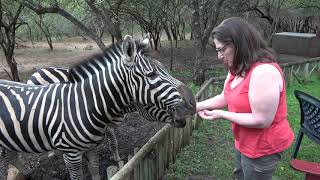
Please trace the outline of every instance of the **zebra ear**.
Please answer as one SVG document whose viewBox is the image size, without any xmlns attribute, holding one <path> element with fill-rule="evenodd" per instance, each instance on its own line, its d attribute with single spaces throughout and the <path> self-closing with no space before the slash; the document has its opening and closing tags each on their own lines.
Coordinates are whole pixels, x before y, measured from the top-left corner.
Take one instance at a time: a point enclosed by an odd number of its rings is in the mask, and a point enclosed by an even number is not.
<svg viewBox="0 0 320 180">
<path fill-rule="evenodd" d="M 143 37 L 145 38 L 141 41 L 140 45 L 141 45 L 143 49 L 147 49 L 151 48 L 152 39 L 150 35 L 150 33 L 148 33 Z"/>
<path fill-rule="evenodd" d="M 150 45 L 150 33 L 147 33 L 141 43 L 142 44 L 146 47 L 149 47 Z"/>
<path fill-rule="evenodd" d="M 130 35 L 126 35 L 124 38 L 124 40 L 122 46 L 122 50 L 124 54 L 124 63 L 128 66 L 129 66 L 133 65 L 135 56 L 136 56 L 137 50 L 136 44 L 135 42 Z"/>
</svg>

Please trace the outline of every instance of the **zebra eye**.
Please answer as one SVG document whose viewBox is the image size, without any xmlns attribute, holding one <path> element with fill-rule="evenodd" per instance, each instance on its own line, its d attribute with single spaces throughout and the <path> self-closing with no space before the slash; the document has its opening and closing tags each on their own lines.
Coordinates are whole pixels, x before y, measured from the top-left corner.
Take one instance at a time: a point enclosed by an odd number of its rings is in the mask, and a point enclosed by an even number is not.
<svg viewBox="0 0 320 180">
<path fill-rule="evenodd" d="M 146 76 L 152 78 L 156 78 L 158 76 L 158 72 L 154 71 L 156 70 L 150 70 L 152 71 L 148 71 L 146 74 Z"/>
</svg>

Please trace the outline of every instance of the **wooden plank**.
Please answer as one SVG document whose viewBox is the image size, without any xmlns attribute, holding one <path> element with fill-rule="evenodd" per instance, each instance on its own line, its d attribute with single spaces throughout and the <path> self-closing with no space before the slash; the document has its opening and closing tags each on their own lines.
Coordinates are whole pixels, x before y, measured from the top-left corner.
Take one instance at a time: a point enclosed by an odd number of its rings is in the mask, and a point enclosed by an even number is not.
<svg viewBox="0 0 320 180">
<path fill-rule="evenodd" d="M 155 155 L 152 159 L 151 164 L 152 166 L 151 179 L 159 179 L 159 165 L 158 167 L 159 163 L 158 157 L 159 155 L 159 144 L 157 144 L 157 146 L 155 150 L 156 154 Z"/>
<path fill-rule="evenodd" d="M 162 178 L 165 173 L 164 160 L 165 160 L 164 155 L 164 148 L 165 150 L 164 145 L 166 143 L 162 143 L 158 148 L 159 148 L 159 156 L 157 157 L 158 159 L 158 172 L 157 176 L 159 176 L 156 178 L 161 179 L 162 179 Z"/>
<path fill-rule="evenodd" d="M 316 57 L 314 58 L 306 59 L 301 61 L 293 62 L 283 63 L 279 65 L 283 68 L 284 67 L 295 65 L 298 65 L 308 63 L 316 62 L 320 62 L 320 57 Z"/>
<path fill-rule="evenodd" d="M 294 69 L 292 68 L 295 66 L 291 66 L 291 67 L 289 71 L 289 75 L 287 83 L 287 86 L 290 86 L 293 82 L 293 78 L 294 74 L 293 76 L 294 71 L 293 73 Z"/>
<path fill-rule="evenodd" d="M 139 164 L 135 166 L 133 171 L 134 175 L 133 174 L 134 180 L 140 180 L 140 163 L 141 165 L 140 161 Z M 134 153 L 136 156 L 137 151 L 138 153 L 138 148 L 134 148 Z"/>
<path fill-rule="evenodd" d="M 182 139 L 183 135 L 183 129 L 179 129 L 178 134 L 179 132 L 178 137 L 179 142 L 178 146 L 177 153 L 179 152 L 182 146 L 183 142 L 183 137 Z"/>
<path fill-rule="evenodd" d="M 149 169 L 148 164 L 148 160 L 146 157 L 143 161 L 143 175 L 141 180 L 148 180 L 148 171 Z"/>
<path fill-rule="evenodd" d="M 173 129 L 173 151 L 171 157 L 172 155 L 172 163 L 174 163 L 176 159 L 175 154 L 177 153 L 178 145 L 178 131 L 175 129 Z"/>
<path fill-rule="evenodd" d="M 304 66 L 304 79 L 307 80 L 308 80 L 309 70 L 309 63 L 306 63 Z"/>
<path fill-rule="evenodd" d="M 170 137 L 169 142 L 170 140 L 170 146 L 168 154 L 169 158 L 169 162 L 174 162 L 173 156 L 174 152 L 174 129 L 170 129 L 169 139 Z"/>
<path fill-rule="evenodd" d="M 207 88 L 212 82 L 224 80 L 226 77 L 227 76 L 218 76 L 220 77 L 215 77 L 211 78 L 204 83 L 200 88 L 198 92 L 197 92 L 195 96 L 196 100 L 200 99 L 199 98 Z"/>
<path fill-rule="evenodd" d="M 141 161 L 139 165 L 139 180 L 141 180 L 143 178 L 144 174 L 144 159 L 142 160 Z"/>
<path fill-rule="evenodd" d="M 119 180 L 128 175 L 133 169 L 146 155 L 150 150 L 151 149 L 158 143 L 160 139 L 164 138 L 167 132 L 171 129 L 173 129 L 173 127 L 171 125 L 167 124 L 155 134 L 136 154 L 136 155 L 131 158 L 124 166 L 124 167 L 119 170 L 111 179 L 114 180 Z"/>
<path fill-rule="evenodd" d="M 315 70 L 318 65 L 318 63 L 313 64 L 315 65 L 311 64 L 313 65 L 313 69 L 312 67 L 308 75 L 310 77 L 311 76 L 313 71 Z"/>
</svg>

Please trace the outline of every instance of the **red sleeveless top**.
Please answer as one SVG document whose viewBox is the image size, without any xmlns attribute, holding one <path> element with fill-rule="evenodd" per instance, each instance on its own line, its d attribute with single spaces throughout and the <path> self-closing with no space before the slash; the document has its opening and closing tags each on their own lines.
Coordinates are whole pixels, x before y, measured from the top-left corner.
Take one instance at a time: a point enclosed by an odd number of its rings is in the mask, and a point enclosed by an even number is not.
<svg viewBox="0 0 320 180">
<path fill-rule="evenodd" d="M 277 63 L 267 63 L 274 66 L 278 69 L 281 74 L 283 81 L 283 89 L 280 95 L 279 104 L 276 112 L 275 117 L 271 125 L 267 128 L 262 129 L 256 128 L 249 128 L 233 123 L 231 125 L 235 141 L 235 148 L 239 151 L 246 156 L 250 158 L 256 158 L 284 151 L 286 149 L 292 144 L 294 138 L 294 134 L 288 123 L 287 116 L 286 94 L 285 83 L 281 69 Z M 252 113 L 251 109 L 248 96 L 249 84 L 251 76 L 253 69 L 257 66 L 266 63 L 254 63 L 251 67 L 242 81 L 232 89 L 230 85 L 235 76 L 231 74 L 229 79 L 225 86 L 224 93 L 228 106 L 228 110 L 231 112 L 242 113 Z"/>
</svg>

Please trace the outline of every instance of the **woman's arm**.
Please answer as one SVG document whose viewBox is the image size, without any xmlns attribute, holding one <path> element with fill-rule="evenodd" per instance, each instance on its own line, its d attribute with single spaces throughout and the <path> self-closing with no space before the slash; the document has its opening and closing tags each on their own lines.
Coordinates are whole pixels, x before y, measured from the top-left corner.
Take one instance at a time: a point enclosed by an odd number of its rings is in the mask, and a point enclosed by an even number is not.
<svg viewBox="0 0 320 180">
<path fill-rule="evenodd" d="M 204 110 L 220 109 L 225 107 L 226 105 L 226 103 L 223 92 L 221 94 L 217 95 L 212 98 L 205 100 L 201 102 L 198 102 L 196 106 L 196 111 L 198 112 Z"/>
<path fill-rule="evenodd" d="M 205 111 L 199 112 L 200 116 L 206 119 L 217 119 L 222 118 L 238 124 L 244 126 L 252 128 L 266 128 L 270 126 L 273 121 L 276 112 L 279 104 L 280 92 L 282 91 L 283 87 L 282 77 L 280 73 L 274 66 L 266 64 L 267 65 L 261 65 L 254 69 L 252 73 L 251 78 L 249 85 L 249 92 L 248 94 L 252 113 L 238 113 L 225 111 L 221 110 Z"/>
<path fill-rule="evenodd" d="M 226 107 L 226 101 L 224 97 L 224 93 L 222 90 L 222 93 L 218 95 L 217 95 L 212 98 L 199 102 L 197 102 L 196 109 L 197 112 L 204 110 L 209 110 L 218 109 Z M 230 77 L 230 74 L 228 73 L 227 77 L 224 83 L 224 88 L 226 84 L 226 83 Z"/>
</svg>

